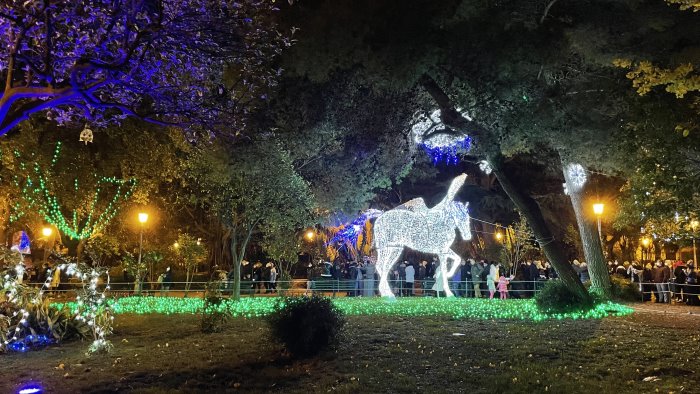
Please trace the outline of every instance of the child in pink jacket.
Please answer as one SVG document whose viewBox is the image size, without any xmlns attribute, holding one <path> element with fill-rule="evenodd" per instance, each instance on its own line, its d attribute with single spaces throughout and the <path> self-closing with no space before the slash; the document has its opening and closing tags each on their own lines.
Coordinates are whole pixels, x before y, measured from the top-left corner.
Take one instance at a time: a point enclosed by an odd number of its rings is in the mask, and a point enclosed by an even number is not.
<svg viewBox="0 0 700 394">
<path fill-rule="evenodd" d="M 509 280 L 513 277 L 507 278 L 505 276 L 501 275 L 498 281 L 498 283 L 497 287 L 500 294 L 500 299 L 507 299 L 508 293 L 508 288 Z"/>
</svg>

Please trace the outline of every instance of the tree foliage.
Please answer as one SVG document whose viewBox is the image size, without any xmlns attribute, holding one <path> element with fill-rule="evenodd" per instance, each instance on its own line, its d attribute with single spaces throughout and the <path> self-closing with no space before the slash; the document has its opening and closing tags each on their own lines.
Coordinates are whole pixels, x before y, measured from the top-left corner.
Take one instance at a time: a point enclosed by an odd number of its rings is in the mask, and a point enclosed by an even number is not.
<svg viewBox="0 0 700 394">
<path fill-rule="evenodd" d="M 273 2 L 251 2 L 188 0 L 114 1 L 50 1 L 30 0 L 3 2 L 0 6 L 0 36 L 4 44 L 0 46 L 0 74 L 5 82 L 0 101 L 0 135 L 5 134 L 32 114 L 42 112 L 61 125 L 82 119 L 102 126 L 131 115 L 156 123 L 184 125 L 201 124 L 212 130 L 222 130 L 223 125 L 234 133 L 241 130 L 244 116 L 275 82 L 278 72 L 269 62 L 291 41 L 275 30 L 273 14 L 276 9 Z"/>
</svg>

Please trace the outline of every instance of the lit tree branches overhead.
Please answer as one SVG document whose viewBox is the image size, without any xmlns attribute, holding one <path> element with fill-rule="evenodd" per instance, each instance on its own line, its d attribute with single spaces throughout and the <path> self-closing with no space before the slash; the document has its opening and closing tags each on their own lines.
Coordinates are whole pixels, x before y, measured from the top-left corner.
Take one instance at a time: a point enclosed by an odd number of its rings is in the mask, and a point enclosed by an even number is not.
<svg viewBox="0 0 700 394">
<path fill-rule="evenodd" d="M 279 72 L 268 63 L 290 43 L 287 37 L 275 31 L 271 16 L 276 9 L 271 1 L 250 2 L 193 0 L 85 0 L 63 1 L 35 0 L 10 0 L 0 3 L 0 76 L 5 85 L 0 97 L 0 135 L 5 134 L 34 113 L 43 112 L 60 124 L 86 119 L 99 125 L 131 116 L 158 123 L 184 126 L 201 125 L 211 130 L 226 127 L 233 132 L 239 131 L 245 116 L 258 101 L 265 98 L 265 90 L 274 84 Z"/>
</svg>

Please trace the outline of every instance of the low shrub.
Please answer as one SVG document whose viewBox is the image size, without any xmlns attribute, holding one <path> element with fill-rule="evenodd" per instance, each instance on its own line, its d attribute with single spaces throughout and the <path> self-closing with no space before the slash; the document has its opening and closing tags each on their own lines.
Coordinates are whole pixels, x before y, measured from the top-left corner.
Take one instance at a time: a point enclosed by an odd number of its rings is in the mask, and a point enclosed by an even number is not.
<svg viewBox="0 0 700 394">
<path fill-rule="evenodd" d="M 642 294 L 639 289 L 639 284 L 630 281 L 630 280 L 614 275 L 611 276 L 612 293 L 613 299 L 622 301 L 635 302 L 642 302 Z"/>
<path fill-rule="evenodd" d="M 564 313 L 591 309 L 594 305 L 592 299 L 583 299 L 569 288 L 561 280 L 552 280 L 546 282 L 543 288 L 535 297 L 536 303 L 539 309 L 546 313 Z"/>
<path fill-rule="evenodd" d="M 224 299 L 222 293 L 223 282 L 219 281 L 211 281 L 206 284 L 203 306 L 201 312 L 201 331 L 204 333 L 212 333 L 222 331 L 226 323 L 230 319 L 230 314 L 226 309 L 221 307 L 221 305 Z"/>
<path fill-rule="evenodd" d="M 293 357 L 302 358 L 311 357 L 336 344 L 345 322 L 344 314 L 334 306 L 329 298 L 315 295 L 311 297 L 299 297 L 287 298 L 280 302 L 274 313 L 269 316 L 268 320 L 273 336 L 279 340 Z"/>
</svg>

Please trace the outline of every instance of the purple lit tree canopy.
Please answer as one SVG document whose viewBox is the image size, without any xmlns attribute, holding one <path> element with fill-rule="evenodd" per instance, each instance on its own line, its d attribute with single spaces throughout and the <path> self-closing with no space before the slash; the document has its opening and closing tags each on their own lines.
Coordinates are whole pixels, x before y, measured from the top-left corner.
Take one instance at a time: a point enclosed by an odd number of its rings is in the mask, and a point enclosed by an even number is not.
<svg viewBox="0 0 700 394">
<path fill-rule="evenodd" d="M 273 1 L 143 0 L 9 0 L 0 3 L 0 74 L 5 82 L 0 98 L 0 136 L 5 134 L 33 114 L 41 113 L 61 124 L 85 121 L 99 126 L 131 116 L 162 124 L 184 126 L 200 125 L 211 131 L 224 128 L 234 133 L 240 130 L 244 117 L 258 101 L 265 99 L 266 89 L 274 85 L 280 71 L 273 68 L 271 62 L 291 40 L 276 30 L 273 15 L 276 10 Z"/>
</svg>

